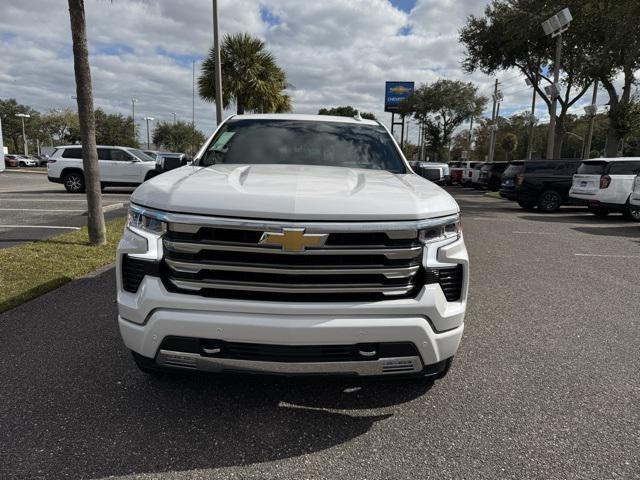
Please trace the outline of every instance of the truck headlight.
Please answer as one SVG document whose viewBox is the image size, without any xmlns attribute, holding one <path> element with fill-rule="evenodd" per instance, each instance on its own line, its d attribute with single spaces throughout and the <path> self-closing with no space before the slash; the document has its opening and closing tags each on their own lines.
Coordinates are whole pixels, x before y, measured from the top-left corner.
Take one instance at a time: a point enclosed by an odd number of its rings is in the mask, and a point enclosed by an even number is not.
<svg viewBox="0 0 640 480">
<path fill-rule="evenodd" d="M 429 244 L 438 242 L 449 239 L 459 239 L 461 234 L 461 226 L 460 219 L 457 218 L 449 223 L 420 230 L 419 235 L 420 241 L 424 244 Z"/>
<path fill-rule="evenodd" d="M 166 223 L 157 219 L 142 213 L 133 209 L 129 209 L 128 214 L 127 227 L 158 235 L 163 235 L 166 231 Z"/>
</svg>

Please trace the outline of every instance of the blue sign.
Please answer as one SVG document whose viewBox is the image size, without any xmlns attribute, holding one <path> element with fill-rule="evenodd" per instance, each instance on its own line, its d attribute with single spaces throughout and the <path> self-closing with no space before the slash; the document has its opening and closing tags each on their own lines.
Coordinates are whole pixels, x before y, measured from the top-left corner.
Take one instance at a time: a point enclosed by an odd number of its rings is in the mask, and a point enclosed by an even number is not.
<svg viewBox="0 0 640 480">
<path fill-rule="evenodd" d="M 397 112 L 400 104 L 410 96 L 414 91 L 414 82 L 387 81 L 385 85 L 385 112 Z"/>
</svg>

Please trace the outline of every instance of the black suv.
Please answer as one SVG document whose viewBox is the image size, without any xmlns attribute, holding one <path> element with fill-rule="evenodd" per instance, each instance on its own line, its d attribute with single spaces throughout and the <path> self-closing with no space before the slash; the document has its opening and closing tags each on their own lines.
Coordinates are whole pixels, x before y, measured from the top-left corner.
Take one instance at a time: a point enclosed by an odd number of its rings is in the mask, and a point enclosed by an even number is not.
<svg viewBox="0 0 640 480">
<path fill-rule="evenodd" d="M 564 204 L 570 203 L 569 193 L 572 183 L 573 176 L 577 171 L 580 160 L 546 160 L 544 161 L 525 161 L 520 173 L 516 177 L 513 199 L 524 209 L 532 209 L 537 206 L 542 212 L 550 213 L 556 211 Z"/>
<path fill-rule="evenodd" d="M 510 161 L 501 178 L 501 182 L 499 192 L 500 196 L 507 199 L 515 201 L 517 198 L 515 189 L 516 187 L 516 178 L 521 173 L 524 168 L 524 161 Z"/>
<path fill-rule="evenodd" d="M 478 184 L 478 188 L 487 188 L 492 191 L 497 191 L 500 189 L 502 176 L 509 164 L 506 162 L 495 162 L 491 163 L 485 163 L 480 169 Z"/>
</svg>

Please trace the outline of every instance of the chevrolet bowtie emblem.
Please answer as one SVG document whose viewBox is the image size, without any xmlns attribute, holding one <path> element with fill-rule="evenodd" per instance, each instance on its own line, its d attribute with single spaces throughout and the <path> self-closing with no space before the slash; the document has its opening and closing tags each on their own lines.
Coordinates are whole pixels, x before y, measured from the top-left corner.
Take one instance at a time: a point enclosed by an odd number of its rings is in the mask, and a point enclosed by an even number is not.
<svg viewBox="0 0 640 480">
<path fill-rule="evenodd" d="M 302 252 L 308 247 L 322 247 L 328 238 L 328 234 L 305 234 L 305 229 L 284 228 L 282 233 L 276 232 L 264 232 L 259 242 L 260 245 L 275 246 L 280 246 L 283 251 L 292 252 Z"/>
</svg>

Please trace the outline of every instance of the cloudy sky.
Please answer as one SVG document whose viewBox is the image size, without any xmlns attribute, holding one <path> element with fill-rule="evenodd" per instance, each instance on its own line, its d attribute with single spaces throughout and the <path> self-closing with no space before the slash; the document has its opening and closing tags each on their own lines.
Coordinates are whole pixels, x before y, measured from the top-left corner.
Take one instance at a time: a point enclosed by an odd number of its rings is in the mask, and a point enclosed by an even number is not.
<svg viewBox="0 0 640 480">
<path fill-rule="evenodd" d="M 464 51 L 457 41 L 457 32 L 469 14 L 482 13 L 485 0 L 220 0 L 220 16 L 222 33 L 247 32 L 262 38 L 287 73 L 288 81 L 298 89 L 292 92 L 294 113 L 316 113 L 319 108 L 350 104 L 363 111 L 374 111 L 384 123 L 390 123 L 390 114 L 383 113 L 384 80 L 406 80 L 421 83 L 443 78 L 477 82 L 483 94 L 490 94 L 493 79 L 480 74 L 465 75 L 459 65 Z M 174 111 L 179 119 L 190 121 L 192 113 L 192 62 L 196 60 L 196 75 L 212 41 L 211 0 L 86 0 L 87 18 L 95 103 L 106 111 L 131 114 L 131 97 L 137 98 L 136 117 L 139 123 L 144 115 L 170 121 Z M 75 93 L 67 1 L 62 0 L 31 0 L 22 2 L 3 2 L 0 18 L 0 98 L 14 98 L 41 111 L 56 108 L 76 108 L 71 96 Z M 530 94 L 522 79 L 513 72 L 507 72 L 499 78 L 504 82 L 505 100 L 502 111 L 508 113 L 529 109 Z M 215 126 L 213 105 L 198 100 L 196 91 L 195 111 L 196 125 L 208 135 Z"/>
</svg>

